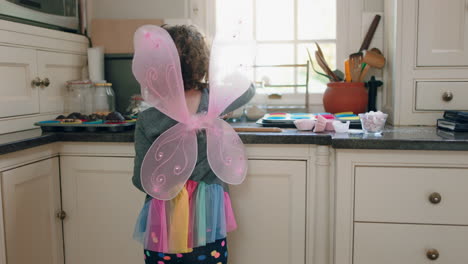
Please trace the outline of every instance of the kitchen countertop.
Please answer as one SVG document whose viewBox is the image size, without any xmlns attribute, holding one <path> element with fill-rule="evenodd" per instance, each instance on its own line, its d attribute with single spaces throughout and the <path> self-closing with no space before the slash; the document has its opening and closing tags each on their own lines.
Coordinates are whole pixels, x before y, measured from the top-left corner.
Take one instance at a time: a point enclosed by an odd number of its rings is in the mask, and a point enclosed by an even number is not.
<svg viewBox="0 0 468 264">
<path fill-rule="evenodd" d="M 239 133 L 242 140 L 245 144 L 307 144 L 330 145 L 334 148 L 341 149 L 388 149 L 411 150 L 455 150 L 459 151 L 468 150 L 468 133 L 452 133 L 431 127 L 395 127 L 387 126 L 381 136 L 373 136 L 360 133 L 346 134 L 324 133 L 315 133 L 307 131 L 298 131 L 295 129 L 283 129 L 283 132 L 243 132 Z M 26 149 L 58 141 L 91 142 L 134 142 L 133 130 L 115 133 L 105 132 L 64 132 L 42 133 L 40 129 L 35 129 L 2 135 L 0 135 L 0 154 L 4 154 Z M 233 126 L 243 127 L 246 126 L 252 127 L 256 124 L 233 124 Z"/>
</svg>

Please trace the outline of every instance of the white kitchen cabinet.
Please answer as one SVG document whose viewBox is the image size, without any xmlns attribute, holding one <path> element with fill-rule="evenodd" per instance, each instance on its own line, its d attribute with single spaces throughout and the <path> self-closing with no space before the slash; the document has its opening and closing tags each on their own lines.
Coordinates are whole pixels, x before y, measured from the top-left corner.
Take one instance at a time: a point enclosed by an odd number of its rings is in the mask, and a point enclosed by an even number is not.
<svg viewBox="0 0 468 264">
<path fill-rule="evenodd" d="M 23 130 L 32 129 L 35 122 L 51 119 L 63 113 L 66 90 L 64 82 L 82 78 L 83 68 L 86 64 L 86 50 L 89 42 L 84 36 L 0 20 L 0 77 L 2 84 L 0 88 L 0 134 Z"/>
<path fill-rule="evenodd" d="M 384 69 L 383 111 L 390 113 L 389 121 L 395 125 L 424 125 L 435 126 L 437 118 L 441 118 L 444 110 L 468 110 L 468 101 L 464 99 L 468 93 L 468 3 L 464 0 L 385 0 L 385 21 L 384 26 L 385 38 L 384 53 L 387 58 L 387 65 Z"/>
<path fill-rule="evenodd" d="M 235 264 L 250 263 L 267 264 L 304 263 L 305 257 L 306 181 L 306 161 L 250 160 L 248 174 L 244 183 L 237 186 L 231 186 L 230 190 L 234 210 L 238 224 L 238 229 L 228 235 L 229 252 L 229 263 Z"/>
<path fill-rule="evenodd" d="M 133 231 L 136 219 L 143 204 L 146 195 L 133 187 L 131 180 L 133 172 L 133 158 L 113 157 L 88 157 L 66 156 L 61 158 L 62 193 L 63 209 L 68 216 L 64 221 L 64 236 L 66 264 L 94 263 L 98 264 L 109 263 L 116 264 L 143 263 L 143 249 L 141 245 L 132 239 Z"/>
<path fill-rule="evenodd" d="M 1 191 L 3 210 L 4 232 L 6 248 L 6 264 L 36 263 L 41 264 L 64 264 L 62 230 L 62 221 L 56 216 L 61 210 L 59 169 L 59 158 L 55 157 L 1 172 Z"/>
<path fill-rule="evenodd" d="M 51 113 L 58 114 L 63 113 L 66 92 L 66 81 L 80 79 L 82 74 L 82 69 L 86 63 L 86 57 L 80 55 L 65 53 L 44 51 L 40 51 L 33 49 L 4 46 L 0 46 L 0 76 L 4 83 L 2 87 L 2 95 L 0 99 L 0 118 L 7 117 L 27 115 L 41 113 Z"/>
<path fill-rule="evenodd" d="M 466 187 L 468 180 L 468 151 L 442 151 L 352 150 L 341 149 L 336 151 L 335 180 L 335 264 L 406 263 L 467 263 L 466 253 L 468 242 Z"/>
<path fill-rule="evenodd" d="M 38 74 L 45 84 L 40 86 L 40 113 L 55 113 L 60 114 L 64 112 L 64 105 L 67 92 L 66 87 L 66 82 L 70 80 L 76 80 L 81 79 L 82 69 L 86 63 L 86 58 L 85 56 L 73 54 L 56 52 L 40 51 L 37 52 L 38 70 Z M 47 84 L 47 79 L 49 84 Z"/>
<path fill-rule="evenodd" d="M 392 224 L 368 223 L 355 223 L 354 264 L 393 264 L 397 263 L 426 264 L 430 263 L 445 264 L 468 263 L 468 256 L 466 253 L 468 249 L 467 239 L 468 235 L 468 227 L 464 226 L 424 225 Z"/>
<path fill-rule="evenodd" d="M 355 221 L 370 222 L 389 222 L 404 223 L 427 224 L 468 225 L 468 197 L 466 196 L 468 183 L 468 169 L 460 168 L 428 168 L 389 166 L 355 167 Z"/>
<path fill-rule="evenodd" d="M 468 66 L 468 5 L 466 0 L 419 0 L 418 13 L 417 66 Z"/>
<path fill-rule="evenodd" d="M 0 80 L 2 80 L 2 84 L 0 100 L 0 118 L 7 117 L 25 115 L 39 113 L 39 86 L 32 85 L 32 81 L 37 77 L 37 60 L 36 51 L 31 49 L 4 46 L 0 46 Z"/>
<path fill-rule="evenodd" d="M 145 195 L 132 186 L 131 181 L 133 170 L 133 159 L 114 157 L 87 157 L 67 156 L 61 158 L 61 166 L 63 201 L 63 209 L 67 214 L 64 224 L 66 263 L 134 263 L 142 261 L 142 246 L 131 239 L 136 218 L 143 204 Z M 305 237 L 306 161 L 297 161 L 250 160 L 249 171 L 246 182 L 239 186 L 231 187 L 231 196 L 239 228 L 228 236 L 230 263 L 304 263 L 305 253 L 304 249 Z M 119 255 L 114 251 L 119 248 Z"/>
</svg>

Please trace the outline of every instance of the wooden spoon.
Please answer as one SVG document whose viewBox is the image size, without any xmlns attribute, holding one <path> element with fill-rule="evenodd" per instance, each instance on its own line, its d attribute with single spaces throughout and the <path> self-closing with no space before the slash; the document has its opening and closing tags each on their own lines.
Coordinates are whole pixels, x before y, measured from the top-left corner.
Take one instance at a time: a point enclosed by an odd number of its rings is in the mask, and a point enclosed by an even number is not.
<svg viewBox="0 0 468 264">
<path fill-rule="evenodd" d="M 316 50 L 315 55 L 317 62 L 322 69 L 323 69 L 326 74 L 332 77 L 333 81 L 338 82 L 339 80 L 339 79 L 331 70 L 326 63 L 326 62 L 323 61 L 322 57 L 320 57 L 318 50 L 317 52 Z"/>
<path fill-rule="evenodd" d="M 313 60 L 310 53 L 309 49 L 306 49 L 308 54 L 309 60 L 311 64 L 312 68 L 314 71 L 315 72 L 320 75 L 326 77 L 330 80 L 332 80 L 332 77 L 328 75 L 322 73 L 316 70 L 315 66 L 314 65 Z"/>
<path fill-rule="evenodd" d="M 350 70 L 352 82 L 359 82 L 362 68 L 362 57 L 363 59 L 362 53 L 358 52 L 359 53 L 355 53 L 351 54 L 349 58 Z"/>
<path fill-rule="evenodd" d="M 328 75 L 332 77 L 334 81 L 341 81 L 341 79 L 337 76 L 336 75 L 331 69 L 325 59 L 324 55 L 320 46 L 317 42 L 315 42 L 317 49 L 316 55 L 318 53 L 319 56 L 322 62 L 322 63 L 328 70 L 323 69 L 327 74 Z M 318 59 L 317 60 L 318 62 Z"/>
</svg>

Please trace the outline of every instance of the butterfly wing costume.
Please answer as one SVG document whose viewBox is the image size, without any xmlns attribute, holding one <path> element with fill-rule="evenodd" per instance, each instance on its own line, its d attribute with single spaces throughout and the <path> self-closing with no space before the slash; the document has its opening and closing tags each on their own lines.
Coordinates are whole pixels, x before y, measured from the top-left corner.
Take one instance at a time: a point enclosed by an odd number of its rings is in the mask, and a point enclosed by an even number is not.
<svg viewBox="0 0 468 264">
<path fill-rule="evenodd" d="M 205 130 L 207 137 L 207 153 L 209 165 L 218 178 L 229 184 L 240 184 L 245 178 L 247 170 L 247 162 L 244 145 L 237 134 L 230 125 L 219 117 L 226 108 L 246 91 L 251 84 L 248 72 L 253 53 L 251 43 L 243 40 L 234 34 L 231 38 L 215 38 L 211 51 L 209 69 L 210 83 L 209 81 L 210 92 L 208 112 L 194 115 L 190 114 L 186 104 L 179 57 L 176 46 L 167 31 L 157 26 L 147 25 L 139 28 L 136 32 L 134 38 L 135 53 L 132 68 L 134 74 L 141 87 L 142 95 L 145 101 L 179 123 L 160 135 L 154 142 L 146 154 L 141 167 L 141 182 L 146 193 L 159 200 L 170 200 L 177 196 L 191 175 L 195 167 L 197 159 L 197 140 L 196 133 L 201 130 Z"/>
</svg>

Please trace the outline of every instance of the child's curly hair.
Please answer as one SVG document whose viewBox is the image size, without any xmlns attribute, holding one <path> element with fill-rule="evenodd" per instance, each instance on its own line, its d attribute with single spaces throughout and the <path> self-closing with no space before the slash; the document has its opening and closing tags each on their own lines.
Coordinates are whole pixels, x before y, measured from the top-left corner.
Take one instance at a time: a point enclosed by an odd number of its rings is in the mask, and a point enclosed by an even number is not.
<svg viewBox="0 0 468 264">
<path fill-rule="evenodd" d="M 184 90 L 198 89 L 202 89 L 206 87 L 206 82 L 208 78 L 209 50 L 202 34 L 194 26 L 188 25 L 179 25 L 173 26 L 163 25 L 162 27 L 170 34 L 177 48 L 179 54 L 184 86 Z"/>
</svg>

